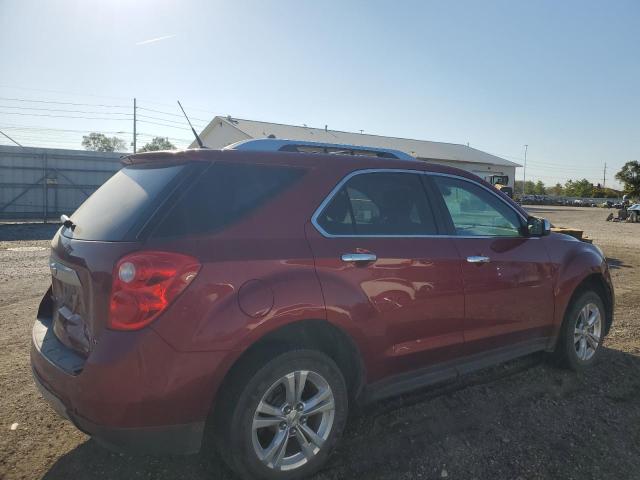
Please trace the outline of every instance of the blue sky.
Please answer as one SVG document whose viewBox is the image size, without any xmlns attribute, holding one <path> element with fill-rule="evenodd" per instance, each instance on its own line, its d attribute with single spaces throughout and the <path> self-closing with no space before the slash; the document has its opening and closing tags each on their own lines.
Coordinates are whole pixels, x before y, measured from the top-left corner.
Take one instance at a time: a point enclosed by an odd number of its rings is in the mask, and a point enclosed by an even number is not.
<svg viewBox="0 0 640 480">
<path fill-rule="evenodd" d="M 82 134 L 89 131 L 125 132 L 117 135 L 131 141 L 133 96 L 143 109 L 138 127 L 142 143 L 153 135 L 169 136 L 181 147 L 191 140 L 174 102 L 178 97 L 200 128 L 216 113 L 261 120 L 379 134 L 468 144 L 521 163 L 524 143 L 529 145 L 527 178 L 551 183 L 585 177 L 595 182 L 602 181 L 604 162 L 608 165 L 607 183 L 613 186 L 613 175 L 627 160 L 640 159 L 640 1 L 628 1 L 276 1 L 48 0 L 0 0 L 0 128 L 24 144 L 79 148 Z"/>
</svg>

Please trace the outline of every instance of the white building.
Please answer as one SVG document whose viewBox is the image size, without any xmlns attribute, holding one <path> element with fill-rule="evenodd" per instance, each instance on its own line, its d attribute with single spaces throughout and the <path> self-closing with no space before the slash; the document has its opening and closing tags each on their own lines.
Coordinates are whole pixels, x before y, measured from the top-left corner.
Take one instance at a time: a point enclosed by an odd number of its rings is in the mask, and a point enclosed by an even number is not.
<svg viewBox="0 0 640 480">
<path fill-rule="evenodd" d="M 509 179 L 508 183 L 513 189 L 516 168 L 522 165 L 461 144 L 446 143 L 400 138 L 313 128 L 248 120 L 229 117 L 216 116 L 199 135 L 206 146 L 217 149 L 242 140 L 260 138 L 272 138 L 374 147 L 381 148 L 389 148 L 404 151 L 420 160 L 457 167 L 472 172 L 488 181 L 492 175 L 507 175 Z M 197 146 L 194 141 L 191 147 Z"/>
</svg>

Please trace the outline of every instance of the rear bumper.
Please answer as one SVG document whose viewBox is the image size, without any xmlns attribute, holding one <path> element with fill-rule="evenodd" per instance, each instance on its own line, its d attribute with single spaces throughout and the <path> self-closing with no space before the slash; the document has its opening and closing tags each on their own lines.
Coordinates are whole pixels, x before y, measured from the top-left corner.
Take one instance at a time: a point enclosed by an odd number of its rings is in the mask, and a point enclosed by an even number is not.
<svg viewBox="0 0 640 480">
<path fill-rule="evenodd" d="M 151 329 L 129 332 L 103 331 L 98 345 L 88 358 L 80 358 L 53 337 L 49 320 L 36 320 L 33 331 L 31 362 L 34 380 L 42 395 L 57 413 L 68 419 L 79 429 L 110 449 L 132 453 L 170 453 L 187 454 L 199 452 L 205 423 L 221 378 L 221 366 L 226 356 L 224 352 L 205 352 L 185 353 L 175 351 Z"/>
<path fill-rule="evenodd" d="M 71 412 L 60 398 L 55 395 L 43 382 L 35 371 L 33 371 L 34 382 L 43 397 L 58 414 L 72 422 L 78 429 L 91 436 L 98 442 L 111 450 L 136 454 L 157 454 L 161 453 L 182 454 L 190 454 L 199 452 L 205 421 L 186 424 L 155 427 L 113 428 L 98 425 Z"/>
</svg>

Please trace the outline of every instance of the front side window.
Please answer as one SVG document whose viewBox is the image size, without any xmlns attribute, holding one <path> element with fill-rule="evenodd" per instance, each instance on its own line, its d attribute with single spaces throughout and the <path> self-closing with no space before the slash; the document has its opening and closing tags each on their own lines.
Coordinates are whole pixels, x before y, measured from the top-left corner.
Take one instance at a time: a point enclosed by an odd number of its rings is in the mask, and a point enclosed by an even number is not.
<svg viewBox="0 0 640 480">
<path fill-rule="evenodd" d="M 447 209 L 451 217 L 456 234 L 462 236 L 500 236 L 515 237 L 521 235 L 522 223 L 517 213 L 496 196 L 474 183 L 454 178 L 438 176 L 432 176 L 433 180 L 442 196 Z"/>
<path fill-rule="evenodd" d="M 412 235 L 431 235 L 437 233 L 434 218 L 418 173 L 373 172 L 354 176 L 343 186 L 321 213 L 317 220 L 320 227 L 331 235 L 393 236 Z"/>
</svg>

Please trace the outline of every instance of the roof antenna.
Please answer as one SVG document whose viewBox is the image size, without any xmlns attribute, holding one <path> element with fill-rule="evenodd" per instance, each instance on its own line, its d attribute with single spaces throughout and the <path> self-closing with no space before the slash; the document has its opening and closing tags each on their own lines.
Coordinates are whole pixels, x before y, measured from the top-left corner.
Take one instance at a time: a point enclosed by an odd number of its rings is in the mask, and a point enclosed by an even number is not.
<svg viewBox="0 0 640 480">
<path fill-rule="evenodd" d="M 200 148 L 208 148 L 206 147 L 205 147 L 202 141 L 193 127 L 179 100 L 177 102 L 189 124 L 198 144 Z"/>
</svg>

